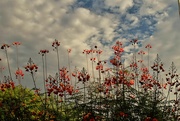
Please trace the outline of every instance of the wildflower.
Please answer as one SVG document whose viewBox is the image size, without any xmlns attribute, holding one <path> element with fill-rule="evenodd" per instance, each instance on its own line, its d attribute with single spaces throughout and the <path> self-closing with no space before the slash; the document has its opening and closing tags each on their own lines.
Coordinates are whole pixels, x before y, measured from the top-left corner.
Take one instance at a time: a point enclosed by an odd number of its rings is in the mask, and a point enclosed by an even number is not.
<svg viewBox="0 0 180 121">
<path fill-rule="evenodd" d="M 137 68 L 138 66 L 136 62 L 134 62 L 130 64 L 130 67 Z"/>
<path fill-rule="evenodd" d="M 17 79 L 18 76 L 24 77 L 24 74 L 22 70 L 20 69 L 18 69 L 15 74 Z"/>
<path fill-rule="evenodd" d="M 129 83 L 130 85 L 134 85 L 134 80 L 130 80 Z"/>
<path fill-rule="evenodd" d="M 40 50 L 39 54 L 42 54 L 43 57 L 46 53 L 49 53 L 49 50 L 45 50 L 47 49 L 44 50 Z"/>
<path fill-rule="evenodd" d="M 144 55 L 146 53 L 142 50 L 137 53 L 140 55 Z"/>
<path fill-rule="evenodd" d="M 120 111 L 119 116 L 123 117 L 127 117 L 127 114 L 123 113 L 125 112 L 121 112 Z"/>
<path fill-rule="evenodd" d="M 96 70 L 103 70 L 103 65 L 99 62 L 98 64 L 97 62 Z"/>
<path fill-rule="evenodd" d="M 30 58 L 26 66 L 24 67 L 26 71 L 30 71 L 32 74 L 33 71 L 37 72 L 38 66 L 37 65 L 33 63 L 32 59 Z"/>
<path fill-rule="evenodd" d="M 68 53 L 72 52 L 71 51 L 71 49 L 67 49 Z"/>
<path fill-rule="evenodd" d="M 55 50 L 59 45 L 60 47 L 60 42 L 59 41 L 55 39 L 56 40 L 52 43 L 52 47 L 55 47 Z"/>
<path fill-rule="evenodd" d="M 136 39 L 134 39 L 130 41 L 132 44 L 133 45 L 138 44 L 138 40 Z"/>
<path fill-rule="evenodd" d="M 96 58 L 91 58 L 89 59 L 93 62 L 95 62 Z"/>
<path fill-rule="evenodd" d="M 22 44 L 19 42 L 13 42 L 12 44 L 17 46 L 18 45 Z"/>
<path fill-rule="evenodd" d="M 85 51 L 84 49 L 82 53 L 85 54 L 90 54 L 91 52 L 91 50 L 89 50 L 85 49 Z"/>
<path fill-rule="evenodd" d="M 86 72 L 79 72 L 78 76 L 78 80 L 83 82 L 84 83 L 90 79 L 90 75 Z"/>
<path fill-rule="evenodd" d="M 71 76 L 76 77 L 76 74 L 74 73 L 71 74 L 73 75 Z"/>
<path fill-rule="evenodd" d="M 115 66 L 117 66 L 121 65 L 121 61 L 120 63 L 116 58 L 114 58 L 110 60 L 110 63 Z"/>
<path fill-rule="evenodd" d="M 70 76 L 69 78 L 68 72 L 66 68 L 62 68 L 61 70 L 60 68 L 60 76 L 62 80 L 66 81 L 70 81 Z"/>
<path fill-rule="evenodd" d="M 148 49 L 153 47 L 149 44 L 145 46 L 145 48 L 149 48 Z"/>
<path fill-rule="evenodd" d="M 1 49 L 5 49 L 11 47 L 7 44 L 3 44 L 1 47 Z"/>
<path fill-rule="evenodd" d="M 102 52 L 102 50 L 96 50 L 96 51 L 97 54 L 101 54 Z"/>
</svg>

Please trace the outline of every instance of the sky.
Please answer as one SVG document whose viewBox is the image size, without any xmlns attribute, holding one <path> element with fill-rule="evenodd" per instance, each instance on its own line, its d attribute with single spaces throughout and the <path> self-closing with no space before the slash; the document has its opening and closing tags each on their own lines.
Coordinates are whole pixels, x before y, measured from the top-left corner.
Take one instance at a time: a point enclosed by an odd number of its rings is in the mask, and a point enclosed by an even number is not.
<svg viewBox="0 0 180 121">
<path fill-rule="evenodd" d="M 123 43 L 125 52 L 123 56 L 127 63 L 131 59 L 133 46 L 130 45 L 130 40 L 135 39 L 139 40 L 140 44 L 137 48 L 137 50 L 145 50 L 144 46 L 148 44 L 152 44 L 152 48 L 150 51 L 151 65 L 156 57 L 158 53 L 167 70 L 173 60 L 178 70 L 180 66 L 179 62 L 180 58 L 179 54 L 180 50 L 179 46 L 180 44 L 179 37 L 180 39 L 180 17 L 179 17 L 177 0 L 50 0 L 0 0 L 0 45 L 9 44 L 12 46 L 8 49 L 8 54 L 13 78 L 15 78 L 14 74 L 17 68 L 16 61 L 16 48 L 11 44 L 14 42 L 21 42 L 21 46 L 18 46 L 19 56 L 19 66 L 24 71 L 23 66 L 24 68 L 30 57 L 39 67 L 36 77 L 37 85 L 43 85 L 42 78 L 42 60 L 38 52 L 43 49 L 51 51 L 47 54 L 48 74 L 55 75 L 57 68 L 57 61 L 56 54 L 51 46 L 52 42 L 56 39 L 60 41 L 60 67 L 68 67 L 68 56 L 67 49 L 71 49 L 70 58 L 71 71 L 76 67 L 80 70 L 84 67 L 86 67 L 86 56 L 82 53 L 84 49 L 90 49 L 95 46 L 103 50 L 101 57 L 102 60 L 108 60 L 112 55 L 112 47 L 116 41 L 120 41 Z M 4 50 L 0 50 L 1 66 L 6 67 L 2 74 L 8 76 L 8 72 L 6 60 L 6 56 Z M 33 83 L 29 73 L 25 72 L 25 76 L 21 84 L 28 87 L 32 87 Z M 16 84 L 17 80 L 15 80 Z"/>
</svg>

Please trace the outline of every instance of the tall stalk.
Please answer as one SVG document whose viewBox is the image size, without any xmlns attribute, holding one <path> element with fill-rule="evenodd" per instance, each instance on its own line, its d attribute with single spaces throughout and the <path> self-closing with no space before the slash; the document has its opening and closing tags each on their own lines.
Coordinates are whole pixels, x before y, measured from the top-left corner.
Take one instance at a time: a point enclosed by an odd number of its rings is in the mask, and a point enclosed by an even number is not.
<svg viewBox="0 0 180 121">
<path fill-rule="evenodd" d="M 18 42 L 14 42 L 13 44 L 16 48 L 16 63 L 17 69 L 16 73 L 17 71 L 16 75 L 18 80 L 19 85 L 21 85 L 21 76 L 23 76 L 19 67 L 19 57 L 18 46 L 22 43 Z"/>
<path fill-rule="evenodd" d="M 71 73 L 70 60 L 70 55 L 71 49 L 66 50 L 68 51 L 68 65 L 70 76 L 70 83 L 72 86 Z"/>
<path fill-rule="evenodd" d="M 56 51 L 57 61 L 58 64 L 57 69 L 57 74 L 58 76 L 57 81 L 57 85 L 58 85 L 61 79 L 60 76 L 60 63 L 59 54 L 59 50 L 60 42 L 56 39 L 55 39 L 52 44 L 52 47 L 54 47 L 53 51 L 54 49 Z M 59 97 L 57 94 L 56 98 L 57 102 L 56 101 L 57 112 L 59 108 L 58 107 L 58 103 Z M 61 104 L 61 112 L 62 110 L 62 102 Z M 61 99 L 62 101 L 62 96 Z"/>
<path fill-rule="evenodd" d="M 7 61 L 8 69 L 10 78 L 13 82 L 12 78 L 10 66 L 9 61 L 7 49 L 7 48 L 11 47 L 7 44 L 3 44 L 1 47 L 1 49 L 4 49 L 5 51 L 5 53 Z"/>
</svg>

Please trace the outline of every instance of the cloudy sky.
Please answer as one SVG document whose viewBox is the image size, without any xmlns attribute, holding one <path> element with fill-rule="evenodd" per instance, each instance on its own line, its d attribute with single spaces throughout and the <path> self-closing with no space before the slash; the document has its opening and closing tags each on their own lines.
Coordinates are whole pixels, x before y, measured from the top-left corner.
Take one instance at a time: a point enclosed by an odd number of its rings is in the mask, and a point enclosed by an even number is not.
<svg viewBox="0 0 180 121">
<path fill-rule="evenodd" d="M 180 50 L 179 46 L 180 44 L 180 20 L 178 12 L 178 7 L 177 0 L 0 0 L 0 45 L 5 43 L 11 45 L 13 42 L 18 41 L 22 44 L 18 47 L 19 53 L 19 65 L 23 71 L 23 68 L 26 64 L 30 56 L 36 64 L 40 67 L 36 76 L 37 84 L 42 84 L 42 78 L 41 74 L 42 70 L 42 63 L 41 56 L 37 53 L 42 49 L 47 49 L 51 52 L 47 55 L 48 69 L 48 73 L 51 74 L 55 73 L 57 69 L 57 61 L 56 54 L 51 46 L 51 45 L 55 38 L 61 42 L 60 51 L 60 66 L 68 67 L 68 56 L 67 49 L 71 48 L 72 52 L 70 53 L 71 69 L 72 71 L 76 65 L 80 71 L 82 67 L 86 67 L 86 57 L 81 53 L 85 49 L 90 49 L 96 45 L 98 48 L 103 50 L 101 57 L 102 60 L 108 60 L 112 53 L 111 47 L 118 40 L 123 42 L 125 50 L 124 59 L 132 57 L 132 46 L 128 44 L 130 40 L 137 38 L 142 43 L 138 49 L 141 50 L 145 50 L 144 46 L 149 43 L 153 46 L 150 54 L 152 61 L 155 59 L 156 54 L 159 54 L 166 67 L 169 67 L 173 60 L 178 69 L 180 66 L 179 62 L 180 58 L 179 54 Z M 16 69 L 16 54 L 15 47 L 11 46 L 8 50 L 8 54 L 9 58 L 13 77 Z M 8 75 L 7 65 L 4 50 L 0 50 L 1 66 L 5 67 L 5 70 L 0 74 Z M 22 80 L 22 84 L 26 86 L 32 86 L 32 81 L 29 76 L 29 74 L 25 72 L 24 80 Z"/>
</svg>

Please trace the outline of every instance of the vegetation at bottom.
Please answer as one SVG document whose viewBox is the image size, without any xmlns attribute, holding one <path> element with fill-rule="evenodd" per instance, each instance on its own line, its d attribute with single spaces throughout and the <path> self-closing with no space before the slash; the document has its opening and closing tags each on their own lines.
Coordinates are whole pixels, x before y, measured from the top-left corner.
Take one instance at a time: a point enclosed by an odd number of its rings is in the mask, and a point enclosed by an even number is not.
<svg viewBox="0 0 180 121">
<path fill-rule="evenodd" d="M 77 66 L 73 71 L 71 65 L 71 49 L 67 49 L 68 63 L 68 67 L 63 67 L 60 62 L 61 55 L 59 54 L 60 42 L 55 39 L 52 44 L 53 51 L 56 53 L 57 63 L 55 76 L 49 75 L 47 67 L 47 58 L 49 50 L 45 49 L 38 52 L 42 59 L 42 73 L 44 89 L 39 89 L 37 84 L 36 75 L 37 71 L 39 71 L 39 67 L 34 63 L 32 57 L 28 60 L 27 65 L 19 65 L 19 50 L 20 42 L 15 42 L 10 45 L 4 43 L 1 47 L 2 52 L 4 52 L 5 56 L 4 58 L 0 58 L 0 71 L 1 75 L 0 82 L 0 120 L 3 121 L 180 121 L 180 84 L 179 75 L 175 65 L 172 61 L 171 65 L 167 71 L 164 69 L 164 65 L 158 54 L 152 64 L 150 58 L 150 51 L 153 47 L 149 44 L 144 47 L 145 51 L 139 49 L 138 40 L 136 39 L 130 41 L 132 48 L 132 53 L 127 56 L 127 53 L 124 49 L 125 46 L 118 40 L 112 48 L 113 53 L 109 59 L 105 60 L 101 60 L 101 56 L 103 51 L 96 46 L 90 49 L 84 49 L 81 53 L 85 55 L 86 61 L 86 67 L 79 69 Z M 9 61 L 8 49 L 11 47 L 15 47 L 16 54 L 17 68 L 16 72 L 12 72 L 15 74 L 15 78 L 13 78 Z M 22 86 L 21 81 L 30 81 L 26 79 L 25 80 L 24 71 L 30 74 L 32 78 L 31 81 L 34 86 L 32 89 Z M 6 75 L 3 73 L 6 65 L 2 65 L 6 61 L 8 74 Z M 15 85 L 15 79 L 19 83 Z M 125 60 L 130 60 L 129 62 Z"/>
</svg>

